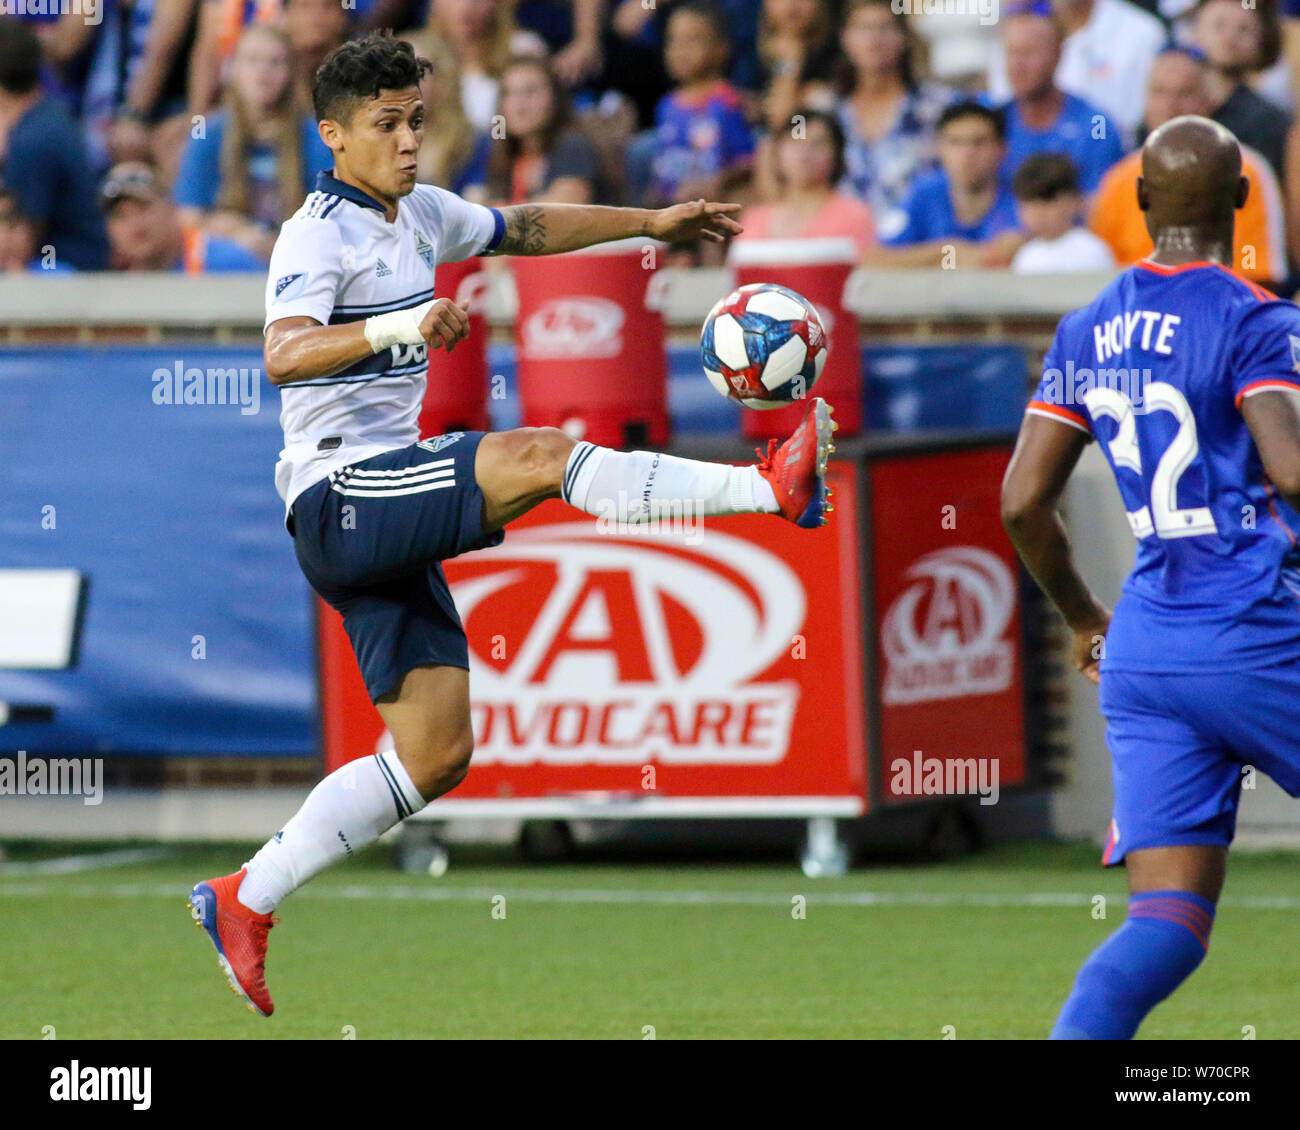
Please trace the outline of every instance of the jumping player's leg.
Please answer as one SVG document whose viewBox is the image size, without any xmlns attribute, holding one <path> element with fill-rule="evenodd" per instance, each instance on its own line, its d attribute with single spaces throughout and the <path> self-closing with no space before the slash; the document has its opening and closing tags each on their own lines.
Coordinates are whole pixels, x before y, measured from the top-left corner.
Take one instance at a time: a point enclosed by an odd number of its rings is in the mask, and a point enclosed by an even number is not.
<svg viewBox="0 0 1300 1130">
<path fill-rule="evenodd" d="M 739 466 L 688 459 L 645 451 L 623 452 L 572 439 L 556 428 L 527 428 L 485 435 L 478 448 L 474 473 L 484 496 L 484 528 L 497 530 L 548 498 L 560 498 L 584 512 L 631 525 L 654 521 L 657 515 L 689 513 L 697 517 L 746 513 L 779 513 L 803 526 L 822 525 L 828 505 L 824 479 L 834 425 L 829 407 L 819 398 L 812 401 L 803 422 L 779 449 L 774 443 L 766 459 L 756 465 Z"/>
<path fill-rule="evenodd" d="M 473 730 L 471 725 L 468 669 L 448 666 L 428 666 L 411 669 L 393 691 L 377 700 L 375 704 L 393 741 L 396 754 L 425 804 L 452 790 L 463 781 L 468 771 L 473 749 Z"/>
<path fill-rule="evenodd" d="M 1175 845 L 1131 851 L 1124 860 L 1129 874 L 1130 901 L 1126 921 L 1085 963 L 1052 1031 L 1052 1039 L 1131 1039 L 1147 1014 L 1191 976 L 1205 956 L 1226 869 L 1227 848 L 1219 845 Z"/>
<path fill-rule="evenodd" d="M 368 691 L 393 739 L 394 749 L 356 759 L 331 773 L 310 792 L 298 812 L 238 872 L 197 883 L 190 896 L 196 921 L 206 929 L 231 986 L 264 1016 L 272 1012 L 264 966 L 273 909 L 291 892 L 325 868 L 352 855 L 464 778 L 471 750 L 466 639 L 439 561 L 501 540 L 501 534 L 482 530 L 484 501 L 472 474 L 479 433 L 456 433 L 391 451 L 335 472 L 296 498 L 293 513 L 296 551 L 305 574 L 320 596 L 341 614 Z"/>
<path fill-rule="evenodd" d="M 526 428 L 486 435 L 477 450 L 476 476 L 485 498 L 485 527 L 499 529 L 547 498 L 562 498 L 590 514 L 614 517 L 621 493 L 624 513 L 634 520 L 642 494 L 648 487 L 657 502 L 708 505 L 712 514 L 778 510 L 772 491 L 753 467 L 733 467 L 642 451 L 622 452 L 574 440 L 555 428 Z"/>
<path fill-rule="evenodd" d="M 391 827 L 458 785 L 468 770 L 473 743 L 469 706 L 468 670 L 449 666 L 422 666 L 407 672 L 397 687 L 374 703 L 394 741 L 394 751 L 352 761 L 322 779 L 284 828 L 245 865 L 247 872 L 239 891 L 239 900 L 258 913 L 268 913 L 293 891 L 327 867 L 365 848 Z"/>
<path fill-rule="evenodd" d="M 313 789 L 295 815 L 237 873 L 197 884 L 189 901 L 196 922 L 207 930 L 231 987 L 259 1014 L 269 1017 L 274 1007 L 264 979 L 267 934 L 275 920 L 271 914 L 284 898 L 321 871 L 370 845 L 388 830 L 461 782 L 468 769 L 473 742 L 469 708 L 467 669 L 440 664 L 408 670 L 395 688 L 375 701 L 394 743 L 393 750 L 352 761 L 329 774 Z"/>
</svg>

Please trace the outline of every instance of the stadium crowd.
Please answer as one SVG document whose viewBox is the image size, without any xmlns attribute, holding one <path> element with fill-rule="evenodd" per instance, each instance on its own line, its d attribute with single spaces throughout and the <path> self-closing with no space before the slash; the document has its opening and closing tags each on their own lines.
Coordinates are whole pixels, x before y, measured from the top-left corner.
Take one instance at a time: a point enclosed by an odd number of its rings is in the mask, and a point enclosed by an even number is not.
<svg viewBox="0 0 1300 1130">
<path fill-rule="evenodd" d="M 765 0 L 4 0 L 0 17 L 0 270 L 257 270 L 265 265 L 277 230 L 332 161 L 311 117 L 310 79 L 322 59 L 348 36 L 393 27 L 435 65 L 426 83 L 427 125 L 419 177 L 481 202 L 564 201 L 652 205 L 699 196 L 745 203 L 746 238 L 847 237 L 865 264 L 889 267 L 985 266 L 1024 271 L 1093 270 L 1132 263 L 1151 250 L 1133 188 L 1140 144 L 1148 132 L 1181 113 L 1207 114 L 1239 137 L 1253 190 L 1238 225 L 1236 268 L 1251 279 L 1294 291 L 1300 255 L 1300 145 L 1294 113 L 1300 94 L 1300 0 L 1185 0 L 1152 0 L 1153 11 L 1126 0 Z M 714 262 L 712 246 L 674 248 L 677 262 Z"/>
</svg>

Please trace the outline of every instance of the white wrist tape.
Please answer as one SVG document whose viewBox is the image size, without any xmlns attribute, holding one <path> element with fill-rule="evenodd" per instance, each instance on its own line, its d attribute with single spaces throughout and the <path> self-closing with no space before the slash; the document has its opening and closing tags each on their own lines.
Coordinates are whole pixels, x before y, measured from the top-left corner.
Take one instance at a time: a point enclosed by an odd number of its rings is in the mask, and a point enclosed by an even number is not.
<svg viewBox="0 0 1300 1130">
<path fill-rule="evenodd" d="M 418 306 L 368 317 L 364 323 L 364 334 L 374 353 L 378 353 L 395 345 L 417 345 L 426 343 L 419 327 L 425 316 L 436 300 L 431 300 Z"/>
</svg>

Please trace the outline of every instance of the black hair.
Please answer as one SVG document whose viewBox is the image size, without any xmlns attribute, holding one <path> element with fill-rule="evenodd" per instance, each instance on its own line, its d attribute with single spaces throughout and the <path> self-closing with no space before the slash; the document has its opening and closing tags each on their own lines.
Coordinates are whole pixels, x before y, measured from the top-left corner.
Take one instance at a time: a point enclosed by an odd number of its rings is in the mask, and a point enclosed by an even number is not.
<svg viewBox="0 0 1300 1130">
<path fill-rule="evenodd" d="M 1012 191 L 1018 201 L 1051 201 L 1066 193 L 1080 194 L 1081 190 L 1078 171 L 1073 161 L 1064 153 L 1045 152 L 1030 155 L 1021 163 L 1012 180 Z"/>
<path fill-rule="evenodd" d="M 993 128 L 998 141 L 1005 141 L 1006 135 L 1005 115 L 1001 109 L 995 109 L 974 100 L 962 100 L 950 104 L 941 114 L 936 125 L 936 132 L 942 132 L 947 125 L 955 121 L 970 117 L 976 117 L 988 122 Z"/>
<path fill-rule="evenodd" d="M 685 12 L 694 15 L 708 24 L 712 33 L 720 42 L 730 45 L 731 39 L 730 23 L 724 11 L 711 0 L 686 0 L 673 6 L 670 16 Z"/>
<path fill-rule="evenodd" d="M 40 69 L 41 52 L 40 43 L 30 24 L 14 18 L 0 19 L 0 88 L 11 95 L 24 95 L 37 88 L 40 81 Z"/>
<path fill-rule="evenodd" d="M 390 32 L 381 31 L 345 43 L 330 53 L 315 73 L 312 89 L 313 109 L 318 120 L 348 121 L 359 103 L 378 97 L 382 90 L 401 90 L 418 86 L 423 76 L 433 69 L 428 60 L 417 58 L 410 43 L 393 37 Z"/>
<path fill-rule="evenodd" d="M 846 142 L 843 128 L 837 117 L 830 113 L 809 107 L 801 107 L 795 111 L 794 117 L 803 119 L 806 137 L 806 128 L 816 123 L 822 125 L 827 131 L 831 140 L 833 151 L 833 165 L 830 177 L 831 187 L 837 186 L 846 174 L 845 152 Z"/>
</svg>

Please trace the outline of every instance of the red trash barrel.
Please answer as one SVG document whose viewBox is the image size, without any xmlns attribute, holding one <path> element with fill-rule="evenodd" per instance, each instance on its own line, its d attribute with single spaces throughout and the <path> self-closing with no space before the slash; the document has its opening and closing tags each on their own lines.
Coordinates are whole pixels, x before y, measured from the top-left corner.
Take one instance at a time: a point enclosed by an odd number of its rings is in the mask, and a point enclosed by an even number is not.
<svg viewBox="0 0 1300 1130">
<path fill-rule="evenodd" d="M 461 305 L 470 302 L 470 334 L 449 354 L 442 348 L 430 349 L 426 391 L 418 424 L 421 437 L 468 430 L 475 431 L 487 430 L 491 427 L 488 409 L 488 367 L 487 352 L 490 334 L 486 305 L 486 275 L 478 258 L 462 262 L 439 264 L 435 274 L 435 296 L 451 298 Z"/>
<path fill-rule="evenodd" d="M 670 427 L 667 400 L 667 364 L 662 316 L 646 299 L 663 248 L 651 240 L 636 238 L 544 258 L 518 257 L 511 261 L 518 297 L 518 312 L 514 327 L 517 373 L 524 426 L 555 426 L 598 445 L 617 447 L 661 447 L 667 443 Z"/>
<path fill-rule="evenodd" d="M 842 437 L 862 431 L 864 420 L 864 384 L 857 317 L 844 306 L 846 283 L 859 258 L 851 240 L 830 238 L 775 240 L 738 238 L 731 246 L 728 262 L 734 270 L 736 287 L 756 283 L 773 283 L 793 289 L 817 308 L 827 334 L 828 352 L 825 367 L 811 394 L 824 398 L 833 406 Z M 742 433 L 747 439 L 760 440 L 788 435 L 801 419 L 807 404 L 798 403 L 788 408 L 742 412 Z"/>
</svg>

